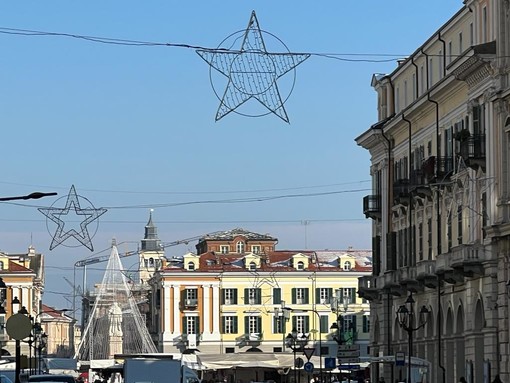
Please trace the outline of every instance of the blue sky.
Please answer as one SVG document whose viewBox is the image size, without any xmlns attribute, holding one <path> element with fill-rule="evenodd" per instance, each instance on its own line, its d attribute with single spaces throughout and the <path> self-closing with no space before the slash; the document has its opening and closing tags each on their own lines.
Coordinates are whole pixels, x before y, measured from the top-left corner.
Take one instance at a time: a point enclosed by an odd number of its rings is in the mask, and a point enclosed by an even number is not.
<svg viewBox="0 0 510 383">
<path fill-rule="evenodd" d="M 92 225 L 94 251 L 106 250 L 114 237 L 121 244 L 119 251 L 135 250 L 143 235 L 151 205 L 195 202 L 175 207 L 155 207 L 154 216 L 162 242 L 170 242 L 211 232 L 239 227 L 279 237 L 278 249 L 366 249 L 371 247 L 370 221 L 362 215 L 362 196 L 370 194 L 369 153 L 355 144 L 354 139 L 376 122 L 376 96 L 370 84 L 372 74 L 392 72 L 397 59 L 410 54 L 463 6 L 461 0 L 411 1 L 407 0 L 305 1 L 244 0 L 202 1 L 33 1 L 0 3 L 0 27 L 216 48 L 230 34 L 246 29 L 251 12 L 255 10 L 261 29 L 282 40 L 291 52 L 315 53 L 296 68 L 296 84 L 285 106 L 290 125 L 273 115 L 253 119 L 232 113 L 215 123 L 219 102 L 210 83 L 209 66 L 192 49 L 160 46 L 127 46 L 98 43 L 62 36 L 24 36 L 0 33 L 0 124 L 3 131 L 1 196 L 25 195 L 33 191 L 58 191 L 58 196 L 20 204 L 1 204 L 0 249 L 9 253 L 25 252 L 30 243 L 46 255 L 46 303 L 61 308 L 70 306 L 64 296 L 71 289 L 64 277 L 76 285 L 83 285 L 80 268 L 75 274 L 74 262 L 94 255 L 73 239 L 49 251 L 55 226 L 38 211 L 36 207 L 63 207 L 71 185 L 95 206 L 109 208 L 96 225 Z M 257 197 L 278 197 L 268 201 L 236 203 L 211 203 L 207 201 L 242 199 Z M 194 244 L 168 248 L 167 255 L 179 255 L 194 248 Z M 101 263 L 86 283 L 100 282 Z M 282 90 L 289 89 L 289 74 L 281 79 Z M 125 258 L 125 267 L 135 267 L 135 258 Z M 213 83 L 222 94 L 221 77 Z M 336 60 L 319 54 L 341 54 Z"/>
</svg>

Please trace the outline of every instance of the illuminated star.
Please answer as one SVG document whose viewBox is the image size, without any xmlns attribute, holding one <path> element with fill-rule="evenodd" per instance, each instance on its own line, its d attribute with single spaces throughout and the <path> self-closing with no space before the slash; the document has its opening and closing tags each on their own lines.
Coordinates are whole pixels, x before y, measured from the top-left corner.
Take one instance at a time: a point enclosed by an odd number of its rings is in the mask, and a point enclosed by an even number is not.
<svg viewBox="0 0 510 383">
<path fill-rule="evenodd" d="M 211 50 L 200 50 L 196 51 L 210 66 L 228 78 L 228 83 L 220 103 L 215 120 L 219 120 L 252 98 L 260 102 L 263 106 L 286 122 L 289 121 L 277 84 L 278 79 L 308 58 L 311 54 L 273 53 L 267 52 L 255 12 L 253 11 L 239 51 L 226 51 L 221 49 Z"/>
<path fill-rule="evenodd" d="M 71 237 L 73 237 L 90 250 L 93 251 L 93 247 L 87 226 L 89 224 L 107 211 L 105 208 L 81 208 L 77 193 L 73 184 L 68 195 L 66 204 L 64 208 L 57 208 L 53 207 L 45 208 L 39 208 L 38 210 L 53 222 L 57 224 L 57 228 L 50 246 L 50 250 L 61 244 Z M 68 215 L 71 210 L 77 215 L 86 217 L 80 224 L 80 232 L 74 229 L 69 230 L 64 232 L 65 223 L 60 217 L 64 215 Z"/>
</svg>

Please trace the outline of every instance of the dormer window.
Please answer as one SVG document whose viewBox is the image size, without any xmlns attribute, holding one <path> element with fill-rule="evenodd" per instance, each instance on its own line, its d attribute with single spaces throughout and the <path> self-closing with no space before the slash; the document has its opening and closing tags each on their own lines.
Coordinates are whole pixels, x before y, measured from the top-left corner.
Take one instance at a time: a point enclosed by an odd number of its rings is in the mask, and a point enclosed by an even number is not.
<svg viewBox="0 0 510 383">
<path fill-rule="evenodd" d="M 296 266 L 297 270 L 304 270 L 304 262 L 302 261 L 298 261 Z"/>
<path fill-rule="evenodd" d="M 349 261 L 345 261 L 343 265 L 343 270 L 346 271 L 350 271 L 351 269 L 351 262 Z"/>
<path fill-rule="evenodd" d="M 261 250 L 261 246 L 259 245 L 255 245 L 251 246 L 251 252 L 255 254 L 260 254 Z"/>
<path fill-rule="evenodd" d="M 253 271 L 256 270 L 257 266 L 256 268 L 256 263 L 254 262 L 250 262 L 249 265 L 249 270 Z"/>
<path fill-rule="evenodd" d="M 191 271 L 195 270 L 195 266 L 194 262 L 190 261 L 189 263 L 188 261 L 188 268 L 186 268 L 190 271 Z"/>
<path fill-rule="evenodd" d="M 244 253 L 245 251 L 245 243 L 241 241 L 239 241 L 238 243 L 237 241 L 236 247 L 237 253 Z"/>
<path fill-rule="evenodd" d="M 221 244 L 220 249 L 221 254 L 228 254 L 229 252 L 229 246 L 227 245 L 222 245 Z"/>
</svg>

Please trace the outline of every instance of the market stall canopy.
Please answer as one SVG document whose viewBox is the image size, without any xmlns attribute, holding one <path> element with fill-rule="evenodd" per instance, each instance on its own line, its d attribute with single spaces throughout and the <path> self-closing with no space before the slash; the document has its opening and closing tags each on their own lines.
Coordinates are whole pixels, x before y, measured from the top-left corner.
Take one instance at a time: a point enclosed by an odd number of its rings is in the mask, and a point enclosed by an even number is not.
<svg viewBox="0 0 510 383">
<path fill-rule="evenodd" d="M 283 368 L 293 366 L 293 355 L 278 355 L 274 353 L 256 353 L 237 353 L 216 355 L 204 354 L 197 354 L 197 360 L 200 368 L 207 370 L 211 369 L 218 370 L 216 369 L 244 368 L 252 367 L 269 368 Z"/>
</svg>

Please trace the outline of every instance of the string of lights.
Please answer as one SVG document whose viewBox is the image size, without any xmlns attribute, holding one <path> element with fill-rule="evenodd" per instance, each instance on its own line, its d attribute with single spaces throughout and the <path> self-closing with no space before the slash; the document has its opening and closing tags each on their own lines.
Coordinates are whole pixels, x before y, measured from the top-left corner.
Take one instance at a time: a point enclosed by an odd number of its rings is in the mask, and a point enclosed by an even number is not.
<svg viewBox="0 0 510 383">
<path fill-rule="evenodd" d="M 190 49 L 211 52 L 241 53 L 241 51 L 234 49 L 217 47 L 213 48 L 183 43 L 160 42 L 125 39 L 106 37 L 84 35 L 69 33 L 44 31 L 14 28 L 0 27 L 0 34 L 33 37 L 58 37 L 69 38 L 87 41 L 95 43 L 126 46 L 149 47 L 169 47 Z M 378 63 L 395 61 L 410 56 L 405 54 L 371 53 L 331 53 L 309 52 L 290 52 L 296 55 L 307 55 L 331 59 L 348 62 L 357 62 Z M 274 55 L 279 53 L 272 53 L 268 52 L 268 54 Z M 376 59 L 371 57 L 382 57 Z"/>
</svg>

